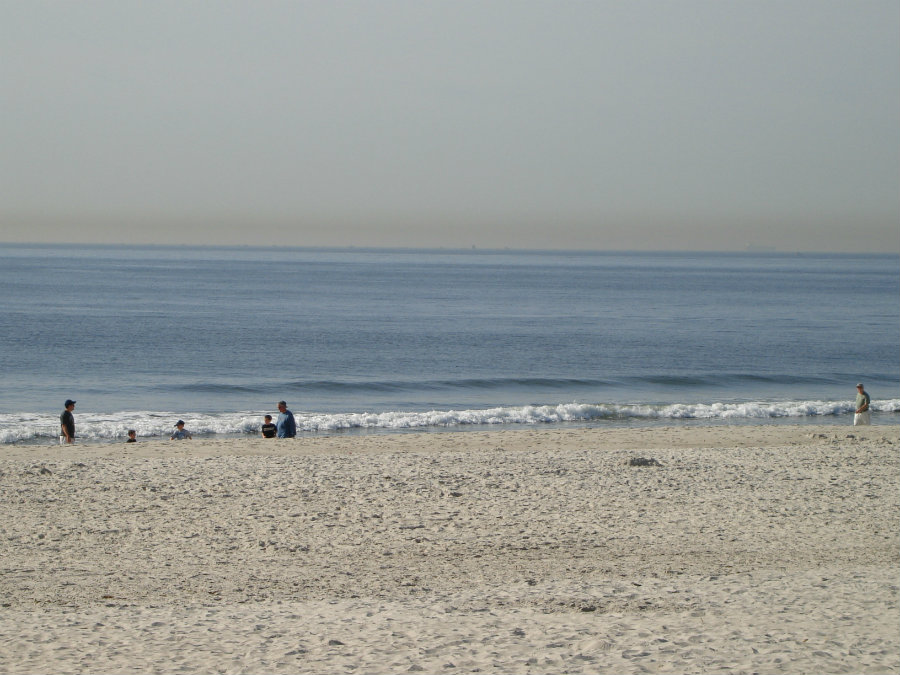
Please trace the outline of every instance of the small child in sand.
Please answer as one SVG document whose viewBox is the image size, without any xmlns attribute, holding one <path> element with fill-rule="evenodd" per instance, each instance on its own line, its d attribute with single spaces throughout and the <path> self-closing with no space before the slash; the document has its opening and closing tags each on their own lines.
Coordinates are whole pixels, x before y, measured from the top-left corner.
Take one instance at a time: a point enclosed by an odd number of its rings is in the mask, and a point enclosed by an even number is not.
<svg viewBox="0 0 900 675">
<path fill-rule="evenodd" d="M 136 441 L 136 431 L 132 429 L 128 430 L 127 434 L 129 439 L 125 442 L 127 443 L 135 443 Z"/>
<path fill-rule="evenodd" d="M 184 428 L 184 421 L 180 420 L 175 424 L 176 430 L 172 435 L 170 440 L 177 440 L 192 439 L 190 432 Z"/>
<path fill-rule="evenodd" d="M 272 416 L 268 414 L 264 416 L 264 423 L 261 427 L 261 431 L 262 437 L 267 438 L 275 438 L 277 429 L 276 425 L 272 421 Z"/>
</svg>

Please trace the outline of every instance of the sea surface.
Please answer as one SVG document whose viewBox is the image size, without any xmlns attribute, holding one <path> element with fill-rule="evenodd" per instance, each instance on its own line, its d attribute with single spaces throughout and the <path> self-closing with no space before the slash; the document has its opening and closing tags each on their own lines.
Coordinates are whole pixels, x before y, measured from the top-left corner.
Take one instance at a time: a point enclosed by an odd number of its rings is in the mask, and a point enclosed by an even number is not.
<svg viewBox="0 0 900 675">
<path fill-rule="evenodd" d="M 179 417 L 195 435 L 256 435 L 264 413 L 276 414 L 275 403 L 284 398 L 296 415 L 301 434 L 569 426 L 625 426 L 689 424 L 851 423 L 856 381 L 863 381 L 873 400 L 873 424 L 900 424 L 900 257 L 893 255 L 533 252 L 512 251 L 144 247 L 0 245 L 0 443 L 55 443 L 64 399 L 73 398 L 80 442 L 119 442 L 132 427 L 140 438 L 167 437 Z"/>
</svg>

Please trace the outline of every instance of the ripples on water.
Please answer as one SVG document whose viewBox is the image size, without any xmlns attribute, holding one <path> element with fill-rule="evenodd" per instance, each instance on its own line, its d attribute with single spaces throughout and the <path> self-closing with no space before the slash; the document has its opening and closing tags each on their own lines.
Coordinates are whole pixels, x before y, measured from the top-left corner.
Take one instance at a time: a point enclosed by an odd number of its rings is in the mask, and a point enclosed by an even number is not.
<svg viewBox="0 0 900 675">
<path fill-rule="evenodd" d="M 0 325 L 4 378 L 0 399 L 0 443 L 51 436 L 64 398 L 76 398 L 80 433 L 103 439 L 140 426 L 147 435 L 168 433 L 169 417 L 195 418 L 195 427 L 205 433 L 253 433 L 261 415 L 284 397 L 311 429 L 469 428 L 486 424 L 623 424 L 686 420 L 843 419 L 861 379 L 881 408 L 877 420 L 895 422 L 900 391 L 900 258 L 896 256 L 737 254 L 616 254 L 536 252 L 233 249 L 3 246 L 0 250 Z"/>
</svg>

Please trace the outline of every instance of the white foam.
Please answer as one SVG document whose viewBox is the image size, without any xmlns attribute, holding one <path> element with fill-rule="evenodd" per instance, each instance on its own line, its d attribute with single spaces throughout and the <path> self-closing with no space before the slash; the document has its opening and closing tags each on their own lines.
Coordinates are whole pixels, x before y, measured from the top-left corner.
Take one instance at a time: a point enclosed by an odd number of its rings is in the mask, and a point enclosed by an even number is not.
<svg viewBox="0 0 900 675">
<path fill-rule="evenodd" d="M 854 405 L 847 401 L 776 401 L 702 404 L 697 403 L 652 405 L 646 404 L 604 404 L 566 403 L 555 405 L 498 407 L 486 409 L 327 413 L 295 413 L 299 432 L 326 432 L 357 429 L 380 429 L 391 430 L 441 428 L 477 425 L 533 425 L 572 422 L 647 420 L 742 420 L 785 418 L 802 418 L 851 415 Z M 76 431 L 78 439 L 90 441 L 110 441 L 125 440 L 128 429 L 135 429 L 139 438 L 167 438 L 172 432 L 175 421 L 182 418 L 193 435 L 238 435 L 259 433 L 263 412 L 244 411 L 218 414 L 203 413 L 185 414 L 155 411 L 129 411 L 107 414 L 79 413 L 76 418 Z M 17 414 L 0 414 L 0 444 L 39 442 L 55 442 L 59 434 L 59 421 L 56 415 L 21 413 Z M 900 413 L 900 399 L 872 401 L 872 410 L 877 413 Z"/>
</svg>

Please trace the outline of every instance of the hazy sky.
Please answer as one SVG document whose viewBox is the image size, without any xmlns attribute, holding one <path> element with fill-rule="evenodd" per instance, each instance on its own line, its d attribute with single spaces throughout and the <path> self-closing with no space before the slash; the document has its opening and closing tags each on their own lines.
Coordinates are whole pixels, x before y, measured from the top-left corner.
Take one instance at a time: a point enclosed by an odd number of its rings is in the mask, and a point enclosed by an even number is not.
<svg viewBox="0 0 900 675">
<path fill-rule="evenodd" d="M 862 0 L 539 2 L 531 0 L 316 2 L 0 1 L 0 241 L 484 247 L 536 248 L 741 250 L 752 244 L 791 251 L 900 251 L 900 2 Z"/>
</svg>

